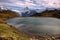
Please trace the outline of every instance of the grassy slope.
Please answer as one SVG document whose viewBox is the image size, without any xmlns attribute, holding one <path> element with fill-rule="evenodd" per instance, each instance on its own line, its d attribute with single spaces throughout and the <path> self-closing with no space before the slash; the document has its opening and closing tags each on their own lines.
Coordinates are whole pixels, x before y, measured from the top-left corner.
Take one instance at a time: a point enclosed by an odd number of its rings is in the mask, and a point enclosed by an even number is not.
<svg viewBox="0 0 60 40">
<path fill-rule="evenodd" d="M 18 17 L 18 13 L 17 15 L 16 13 L 9 10 L 5 11 L 5 10 L 2 12 L 0 12 L 0 40 L 28 40 L 30 39 L 25 36 L 27 35 L 24 35 L 24 34 L 20 32 L 16 29 L 11 26 L 6 24 L 5 20 L 9 19 L 10 18 Z"/>
</svg>

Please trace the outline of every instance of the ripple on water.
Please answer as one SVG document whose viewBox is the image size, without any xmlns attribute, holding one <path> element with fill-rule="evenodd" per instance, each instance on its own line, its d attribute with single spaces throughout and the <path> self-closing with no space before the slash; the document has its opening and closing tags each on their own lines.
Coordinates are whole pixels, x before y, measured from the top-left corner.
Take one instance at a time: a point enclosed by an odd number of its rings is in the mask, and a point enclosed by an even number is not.
<svg viewBox="0 0 60 40">
<path fill-rule="evenodd" d="M 19 30 L 28 32 L 36 34 L 43 33 L 43 34 L 49 32 L 47 33 L 60 34 L 60 19 L 53 18 L 47 17 L 42 17 L 38 18 L 32 17 L 26 17 L 24 18 L 15 18 L 7 20 L 7 22 L 9 25 L 13 25 L 14 26 Z"/>
</svg>

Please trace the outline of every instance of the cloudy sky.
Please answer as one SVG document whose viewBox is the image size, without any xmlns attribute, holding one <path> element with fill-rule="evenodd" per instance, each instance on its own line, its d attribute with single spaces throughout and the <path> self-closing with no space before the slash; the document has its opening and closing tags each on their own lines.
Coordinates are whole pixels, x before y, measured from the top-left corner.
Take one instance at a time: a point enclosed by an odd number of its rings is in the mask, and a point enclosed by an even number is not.
<svg viewBox="0 0 60 40">
<path fill-rule="evenodd" d="M 0 6 L 2 6 L 15 10 L 20 10 L 21 8 L 28 7 L 33 9 L 34 8 L 41 8 L 46 7 L 44 8 L 49 7 L 56 8 L 60 8 L 60 0 L 0 0 Z"/>
</svg>

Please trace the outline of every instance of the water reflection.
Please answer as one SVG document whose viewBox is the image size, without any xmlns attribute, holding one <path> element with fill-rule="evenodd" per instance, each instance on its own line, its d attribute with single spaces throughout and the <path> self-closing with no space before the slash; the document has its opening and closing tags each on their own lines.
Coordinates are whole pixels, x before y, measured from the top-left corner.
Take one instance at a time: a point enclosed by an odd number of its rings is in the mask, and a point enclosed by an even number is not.
<svg viewBox="0 0 60 40">
<path fill-rule="evenodd" d="M 26 32 L 34 34 L 44 34 L 48 33 L 55 34 L 60 34 L 60 19 L 53 18 L 47 17 L 42 17 L 38 18 L 32 17 L 26 17 L 24 18 L 15 18 L 7 20 L 7 22 L 9 25 L 13 25 L 14 26 L 19 30 L 23 32 Z"/>
</svg>

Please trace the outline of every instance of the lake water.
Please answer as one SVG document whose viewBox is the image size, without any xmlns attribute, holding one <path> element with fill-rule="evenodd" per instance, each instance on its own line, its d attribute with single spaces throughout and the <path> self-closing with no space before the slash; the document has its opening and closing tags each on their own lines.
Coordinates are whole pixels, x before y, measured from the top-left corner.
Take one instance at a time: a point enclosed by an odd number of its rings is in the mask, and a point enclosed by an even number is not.
<svg viewBox="0 0 60 40">
<path fill-rule="evenodd" d="M 44 34 L 48 33 L 55 34 L 60 34 L 60 19 L 47 17 L 23 17 L 21 18 L 16 18 L 10 19 L 6 21 L 7 23 L 8 24 L 13 26 L 19 30 L 23 32 L 26 32 L 34 34 Z"/>
</svg>

